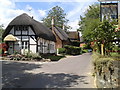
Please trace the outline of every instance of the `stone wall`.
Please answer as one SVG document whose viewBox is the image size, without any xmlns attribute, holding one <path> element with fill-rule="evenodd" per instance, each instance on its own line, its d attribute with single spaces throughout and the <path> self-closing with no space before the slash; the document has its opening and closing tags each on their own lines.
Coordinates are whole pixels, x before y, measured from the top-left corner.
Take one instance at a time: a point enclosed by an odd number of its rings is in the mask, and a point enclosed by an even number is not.
<svg viewBox="0 0 120 90">
<path fill-rule="evenodd" d="M 118 90 L 120 90 L 120 65 L 120 61 L 112 60 L 114 61 L 108 61 L 104 62 L 106 61 L 99 62 L 99 66 L 96 66 L 94 69 L 95 71 L 96 85 L 98 88 L 119 88 Z"/>
</svg>

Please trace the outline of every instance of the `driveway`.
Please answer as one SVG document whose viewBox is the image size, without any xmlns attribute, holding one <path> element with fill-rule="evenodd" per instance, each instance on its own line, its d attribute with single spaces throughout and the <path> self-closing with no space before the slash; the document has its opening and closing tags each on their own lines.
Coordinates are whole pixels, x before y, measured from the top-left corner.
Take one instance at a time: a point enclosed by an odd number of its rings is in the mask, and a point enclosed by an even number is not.
<svg viewBox="0 0 120 90">
<path fill-rule="evenodd" d="M 94 80 L 92 76 L 91 75 L 92 66 L 91 63 L 91 54 L 87 53 L 82 55 L 76 56 L 72 56 L 59 60 L 61 61 L 55 62 L 49 62 L 45 63 L 37 62 L 18 62 L 4 61 L 3 64 L 3 83 L 3 87 L 10 87 L 31 88 L 94 88 Z"/>
</svg>

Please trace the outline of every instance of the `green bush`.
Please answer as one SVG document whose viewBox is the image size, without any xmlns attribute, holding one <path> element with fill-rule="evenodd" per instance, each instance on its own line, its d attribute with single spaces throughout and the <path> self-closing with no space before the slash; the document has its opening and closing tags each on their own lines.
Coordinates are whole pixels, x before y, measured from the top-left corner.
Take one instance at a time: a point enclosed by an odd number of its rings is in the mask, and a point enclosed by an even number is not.
<svg viewBox="0 0 120 90">
<path fill-rule="evenodd" d="M 82 52 L 83 53 L 88 53 L 88 50 L 87 49 L 83 49 Z"/>
<path fill-rule="evenodd" d="M 64 56 L 48 56 L 48 60 L 49 59 L 52 61 L 56 61 L 61 60 L 59 59 L 66 57 Z"/>
<path fill-rule="evenodd" d="M 68 45 L 65 45 L 64 47 L 66 51 L 66 54 L 71 55 L 80 55 L 81 53 L 81 48 L 79 47 L 72 46 Z"/>
<path fill-rule="evenodd" d="M 28 52 L 26 56 L 27 58 L 38 59 L 42 59 L 40 55 L 38 53 Z"/>
<path fill-rule="evenodd" d="M 0 49 L 0 56 L 2 53 L 2 49 Z"/>
<path fill-rule="evenodd" d="M 106 66 L 110 67 L 109 66 L 114 59 L 112 58 L 103 56 L 98 53 L 93 53 L 92 57 L 93 61 L 92 60 L 94 67 L 94 73 L 97 73 L 98 72 L 100 76 L 102 73 L 102 68 L 104 67 L 108 67 Z"/>
<path fill-rule="evenodd" d="M 120 58 L 115 57 L 117 58 L 114 57 L 113 59 L 113 57 L 103 56 L 97 53 L 95 53 L 92 55 L 94 68 L 95 72 L 97 69 L 99 71 L 103 66 L 108 67 L 110 67 L 113 61 L 120 60 Z"/>
<path fill-rule="evenodd" d="M 82 48 L 85 49 L 92 49 L 90 45 L 91 44 L 84 44 L 86 45 Z"/>
<path fill-rule="evenodd" d="M 72 41 L 71 44 L 73 46 L 79 47 L 80 45 L 80 41 Z"/>
<path fill-rule="evenodd" d="M 56 55 L 42 55 L 42 58 L 49 59 L 52 61 L 56 61 L 61 60 L 59 59 L 66 57 L 63 55 L 58 56 Z"/>
<path fill-rule="evenodd" d="M 58 51 L 59 54 L 64 54 L 65 52 L 65 48 L 59 48 Z"/>
<path fill-rule="evenodd" d="M 111 52 L 110 55 L 111 57 L 120 58 L 120 54 L 116 52 Z"/>
</svg>

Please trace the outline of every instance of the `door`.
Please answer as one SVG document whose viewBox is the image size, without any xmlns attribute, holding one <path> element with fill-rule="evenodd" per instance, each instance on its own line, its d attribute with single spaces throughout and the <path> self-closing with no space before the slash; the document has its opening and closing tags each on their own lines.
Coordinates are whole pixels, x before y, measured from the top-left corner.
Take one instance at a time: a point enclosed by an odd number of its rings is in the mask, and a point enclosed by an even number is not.
<svg viewBox="0 0 120 90">
<path fill-rule="evenodd" d="M 24 53 L 28 51 L 28 41 L 23 41 L 21 42 L 22 44 L 22 48 L 21 53 L 24 54 L 26 54 Z"/>
<path fill-rule="evenodd" d="M 15 42 L 8 42 L 8 54 L 14 54 L 14 45 L 13 47 L 14 43 Z"/>
</svg>

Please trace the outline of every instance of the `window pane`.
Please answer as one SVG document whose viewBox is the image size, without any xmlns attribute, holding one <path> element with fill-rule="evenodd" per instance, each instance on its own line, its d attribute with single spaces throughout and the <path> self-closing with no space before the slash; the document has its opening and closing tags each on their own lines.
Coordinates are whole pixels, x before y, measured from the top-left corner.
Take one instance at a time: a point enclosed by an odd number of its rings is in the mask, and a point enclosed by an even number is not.
<svg viewBox="0 0 120 90">
<path fill-rule="evenodd" d="M 27 35 L 28 31 L 28 26 L 23 26 L 22 34 L 25 35 Z"/>
</svg>

